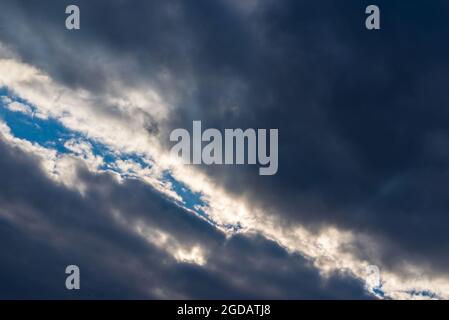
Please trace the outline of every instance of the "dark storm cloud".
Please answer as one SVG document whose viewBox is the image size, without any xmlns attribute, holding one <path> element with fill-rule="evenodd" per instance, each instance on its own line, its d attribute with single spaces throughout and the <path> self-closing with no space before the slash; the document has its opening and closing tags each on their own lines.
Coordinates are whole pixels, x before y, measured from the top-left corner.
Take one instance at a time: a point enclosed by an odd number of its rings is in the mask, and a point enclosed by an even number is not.
<svg viewBox="0 0 449 320">
<path fill-rule="evenodd" d="M 292 1 L 279 3 L 261 10 L 256 19 L 260 30 L 258 46 L 249 52 L 252 68 L 243 68 L 236 62 L 232 78 L 225 72 L 217 75 L 218 66 L 209 70 L 214 76 L 200 77 L 197 100 L 203 109 L 192 115 L 188 109 L 181 125 L 189 128 L 191 119 L 199 118 L 209 127 L 242 127 L 279 128 L 279 173 L 272 177 L 259 177 L 253 168 L 204 168 L 236 194 L 246 194 L 249 199 L 284 217 L 287 223 L 293 219 L 313 226 L 331 224 L 374 235 L 381 250 L 380 257 L 368 257 L 378 263 L 393 266 L 407 260 L 445 272 L 449 263 L 448 248 L 448 158 L 442 150 L 446 149 L 449 118 L 447 106 L 449 95 L 443 85 L 449 81 L 447 57 L 448 45 L 444 40 L 449 34 L 447 2 L 438 1 L 430 4 L 421 1 L 379 1 L 382 12 L 382 31 L 369 33 L 364 28 L 362 14 L 367 3 L 345 3 L 329 1 Z M 240 113 L 221 113 L 214 109 L 224 100 L 229 104 L 240 105 Z M 234 78 L 246 85 L 238 97 L 232 96 Z"/>
<path fill-rule="evenodd" d="M 407 260 L 426 266 L 431 263 L 434 270 L 446 271 L 449 261 L 447 224 L 448 201 L 447 158 L 442 151 L 448 133 L 449 113 L 446 107 L 449 96 L 443 85 L 449 81 L 447 57 L 449 46 L 444 40 L 449 34 L 447 2 L 437 1 L 430 4 L 421 1 L 379 1 L 382 12 L 382 31 L 366 32 L 363 12 L 368 2 L 354 2 L 342 4 L 338 1 L 290 1 L 276 3 L 259 9 L 253 18 L 258 30 L 251 50 L 244 46 L 248 59 L 236 59 L 234 64 L 206 57 L 209 50 L 204 50 L 200 70 L 210 61 L 208 72 L 199 73 L 197 79 L 198 91 L 195 98 L 200 110 L 193 114 L 189 108 L 175 126 L 190 127 L 191 120 L 202 119 L 205 126 L 221 128 L 279 128 L 279 173 L 272 177 L 260 177 L 253 168 L 218 167 L 204 168 L 237 195 L 246 194 L 250 201 L 257 201 L 268 210 L 285 218 L 287 224 L 293 220 L 316 226 L 331 224 L 374 235 L 381 250 L 380 257 L 368 257 L 381 265 L 385 263 L 393 266 Z M 237 112 L 219 108 L 224 104 L 240 107 Z M 235 90 L 235 82 L 240 83 L 241 90 Z M 220 39 L 220 33 L 209 38 Z M 435 136 L 439 137 L 440 143 L 434 143 Z"/>
<path fill-rule="evenodd" d="M 0 252 L 0 298 L 14 299 L 83 298 L 200 298 L 368 298 L 363 291 L 361 283 L 344 274 L 336 274 L 327 280 L 323 280 L 309 262 L 300 256 L 291 256 L 275 244 L 261 238 L 240 236 L 228 240 L 213 228 L 172 203 L 150 187 L 137 181 L 129 181 L 119 185 L 109 174 L 94 175 L 79 167 L 80 183 L 85 183 L 88 187 L 84 195 L 66 188 L 51 180 L 41 171 L 35 158 L 0 141 L 0 173 L 2 177 L 0 184 L 0 241 L 2 245 Z M 202 244 L 208 253 L 208 264 L 202 267 L 175 261 L 164 249 L 154 247 L 125 226 L 135 219 L 146 222 L 151 233 L 162 229 L 184 245 Z M 81 292 L 72 292 L 65 289 L 65 266 L 75 264 L 81 268 Z M 116 211 L 122 212 L 125 224 L 119 222 L 113 217 Z"/>
<path fill-rule="evenodd" d="M 146 79 L 166 94 L 176 92 L 181 102 L 174 118 L 164 128 L 157 126 L 162 133 L 174 127 L 190 128 L 192 120 L 202 120 L 204 126 L 219 128 L 279 128 L 279 173 L 274 177 L 259 177 L 254 167 L 205 167 L 205 171 L 236 194 L 243 195 L 281 217 L 288 223 L 295 221 L 319 227 L 331 224 L 374 235 L 378 239 L 381 251 L 378 263 L 393 266 L 406 258 L 421 263 L 429 260 L 435 269 L 446 270 L 449 263 L 448 250 L 448 155 L 444 151 L 448 144 L 449 96 L 446 86 L 449 80 L 449 66 L 447 60 L 449 28 L 447 1 L 375 1 L 381 7 L 382 31 L 368 32 L 364 27 L 364 9 L 371 1 L 263 1 L 250 13 L 239 11 L 227 1 L 197 1 L 194 6 L 184 1 L 78 1 L 82 14 L 81 31 L 73 33 L 65 32 L 62 13 L 67 2 L 59 1 L 32 2 L 23 0 L 2 2 L 0 39 L 14 46 L 25 61 L 39 66 L 64 83 L 93 90 L 107 90 L 108 75 L 114 67 L 130 84 L 137 78 Z M 111 55 L 114 64 L 103 63 L 101 56 L 89 55 L 93 48 L 102 48 Z M 171 75 L 169 84 L 157 76 L 162 71 Z M 120 58 L 133 62 L 120 64 Z"/>
</svg>

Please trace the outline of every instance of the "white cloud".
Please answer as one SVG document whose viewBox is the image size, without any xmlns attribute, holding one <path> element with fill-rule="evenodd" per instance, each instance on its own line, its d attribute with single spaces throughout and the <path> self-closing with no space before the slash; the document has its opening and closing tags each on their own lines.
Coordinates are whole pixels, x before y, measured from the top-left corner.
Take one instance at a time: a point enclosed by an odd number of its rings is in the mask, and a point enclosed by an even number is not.
<svg viewBox="0 0 449 320">
<path fill-rule="evenodd" d="M 14 101 L 7 104 L 8 109 L 15 112 L 20 112 L 28 115 L 32 115 L 32 109 L 28 106 L 24 104 L 19 102 Z"/>
</svg>

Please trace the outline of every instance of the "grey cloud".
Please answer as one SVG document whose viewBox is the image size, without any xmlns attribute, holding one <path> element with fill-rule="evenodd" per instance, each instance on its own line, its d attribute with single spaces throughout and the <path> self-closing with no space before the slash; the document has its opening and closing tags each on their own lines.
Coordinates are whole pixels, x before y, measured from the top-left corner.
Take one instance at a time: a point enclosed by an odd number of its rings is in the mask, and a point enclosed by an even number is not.
<svg viewBox="0 0 449 320">
<path fill-rule="evenodd" d="M 80 167 L 79 172 L 80 181 L 88 186 L 85 195 L 66 188 L 49 179 L 40 169 L 35 158 L 0 141 L 0 173 L 2 177 L 0 184 L 0 240 L 3 245 L 0 254 L 0 297 L 6 299 L 48 299 L 52 298 L 85 299 L 210 298 L 349 298 L 368 299 L 361 283 L 351 278 L 351 274 L 336 274 L 326 281 L 321 279 L 317 270 L 306 260 L 298 255 L 289 255 L 281 248 L 266 239 L 243 235 L 228 240 L 212 226 L 200 220 L 177 206 L 149 186 L 137 181 L 129 181 L 119 185 L 109 174 L 93 174 Z M 113 218 L 118 209 L 129 224 L 136 219 L 146 222 L 151 231 L 161 230 L 171 235 L 180 243 L 187 246 L 199 243 L 208 252 L 208 262 L 204 267 L 178 262 L 162 248 L 158 248 L 147 242 Z M 65 266 L 76 263 L 81 269 L 81 292 L 72 292 L 65 289 Z"/>
<path fill-rule="evenodd" d="M 205 126 L 220 128 L 280 128 L 279 174 L 272 177 L 259 177 L 254 167 L 203 167 L 204 171 L 232 192 L 246 197 L 282 218 L 286 223 L 299 222 L 314 228 L 333 225 L 374 236 L 381 248 L 380 255 L 367 257 L 392 268 L 406 260 L 425 265 L 429 262 L 435 272 L 446 272 L 449 260 L 447 253 L 447 175 L 448 165 L 443 143 L 438 144 L 434 137 L 445 142 L 449 117 L 446 106 L 449 99 L 445 85 L 448 81 L 447 38 L 449 31 L 447 21 L 448 4 L 444 1 L 377 1 L 382 10 L 382 31 L 369 33 L 364 28 L 363 13 L 368 1 L 353 2 L 342 5 L 340 1 L 262 1 L 251 13 L 243 13 L 221 1 L 199 1 L 192 6 L 183 1 L 134 1 L 77 1 L 82 8 L 82 30 L 78 33 L 69 33 L 62 29 L 63 2 L 4 1 L 0 39 L 14 46 L 24 60 L 39 66 L 64 83 L 94 91 L 107 90 L 108 76 L 116 72 L 129 82 L 145 79 L 166 95 L 176 94 L 181 102 L 169 123 L 156 125 L 163 138 L 174 127 L 190 127 L 193 120 L 201 120 Z M 88 53 L 103 51 L 111 58 L 110 64 Z M 142 193 L 134 181 L 126 186 Z M 92 186 L 104 177 L 90 177 Z M 363 248 L 353 248 L 354 252 L 366 256 Z M 170 75 L 168 82 L 159 76 L 164 72 Z M 20 24 L 36 29 L 36 36 Z M 122 206 L 121 193 L 117 191 L 118 203 Z M 191 223 L 180 219 L 187 229 Z M 169 222 L 164 226 L 174 232 Z M 209 240 L 216 237 L 201 235 Z"/>
</svg>

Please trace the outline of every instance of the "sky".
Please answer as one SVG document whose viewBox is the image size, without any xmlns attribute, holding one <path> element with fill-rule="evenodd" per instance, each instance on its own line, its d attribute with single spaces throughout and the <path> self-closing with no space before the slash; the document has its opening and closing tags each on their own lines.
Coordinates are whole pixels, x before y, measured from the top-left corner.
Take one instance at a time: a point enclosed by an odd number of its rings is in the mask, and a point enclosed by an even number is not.
<svg viewBox="0 0 449 320">
<path fill-rule="evenodd" d="M 449 299 L 449 90 L 448 38 L 449 34 L 449 2 L 442 0 L 339 1 L 335 0 L 248 0 L 148 1 L 94 0 L 58 1 L 0 0 L 0 299 Z M 204 128 L 250 128 L 279 129 L 279 166 L 276 175 L 260 176 L 255 165 L 183 165 L 171 152 L 170 133 L 177 128 L 192 129 L 192 122 L 200 120 Z M 381 9 L 381 30 L 365 29 L 365 8 L 374 3 Z M 65 29 L 65 8 L 72 3 L 80 8 L 81 30 Z M 78 265 L 81 276 L 81 290 L 66 290 L 67 265 Z"/>
</svg>

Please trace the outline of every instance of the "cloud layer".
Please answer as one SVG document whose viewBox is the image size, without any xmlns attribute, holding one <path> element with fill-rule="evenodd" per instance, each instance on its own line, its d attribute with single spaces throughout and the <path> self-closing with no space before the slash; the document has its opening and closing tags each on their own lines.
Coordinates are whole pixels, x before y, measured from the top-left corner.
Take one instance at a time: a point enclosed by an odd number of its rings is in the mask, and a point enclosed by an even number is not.
<svg viewBox="0 0 449 320">
<path fill-rule="evenodd" d="M 383 285 L 376 296 L 397 298 L 442 297 L 449 296 L 447 212 L 448 132 L 447 56 L 447 4 L 443 1 L 424 2 L 378 1 L 382 14 L 382 31 L 368 32 L 364 27 L 365 1 L 342 5 L 340 1 L 249 1 L 246 6 L 237 1 L 198 1 L 194 6 L 183 1 L 77 1 L 82 15 L 81 31 L 71 32 L 64 29 L 64 1 L 4 1 L 0 15 L 0 84 L 3 89 L 3 106 L 12 114 L 24 114 L 21 123 L 55 121 L 62 128 L 54 141 L 70 136 L 59 149 L 19 130 L 17 117 L 4 116 L 1 169 L 6 179 L 2 179 L 0 213 L 3 242 L 16 244 L 0 255 L 5 263 L 0 275 L 8 279 L 5 297 L 20 297 L 24 290 L 31 297 L 73 296 L 59 287 L 57 269 L 75 259 L 86 269 L 86 297 L 193 298 L 367 298 L 369 293 L 376 294 L 372 287 L 364 288 L 366 266 L 374 264 L 381 268 Z M 273 177 L 259 176 L 254 166 L 181 166 L 169 157 L 169 132 L 175 128 L 190 128 L 193 120 L 201 120 L 204 126 L 216 128 L 279 128 L 279 173 Z M 28 260 L 43 265 L 39 281 L 26 266 Z M 28 273 L 28 284 L 37 282 L 45 289 L 33 292 L 20 280 L 23 273 Z M 11 254 L 15 250 L 25 251 L 21 258 Z M 33 254 L 36 250 L 46 252 L 38 257 Z M 100 268 L 108 271 L 96 276 Z"/>
</svg>

